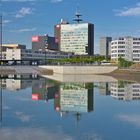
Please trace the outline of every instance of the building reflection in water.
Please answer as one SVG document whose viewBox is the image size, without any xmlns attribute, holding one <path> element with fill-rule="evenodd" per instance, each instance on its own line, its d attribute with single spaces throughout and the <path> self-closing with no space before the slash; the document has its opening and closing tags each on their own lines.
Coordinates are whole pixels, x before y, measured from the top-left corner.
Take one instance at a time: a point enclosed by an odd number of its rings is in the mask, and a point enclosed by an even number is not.
<svg viewBox="0 0 140 140">
<path fill-rule="evenodd" d="M 140 98 L 140 84 L 138 83 L 131 82 L 125 81 L 120 81 L 112 83 L 104 82 L 106 83 L 62 83 L 40 77 L 36 75 L 8 75 L 10 76 L 6 76 L 0 77 L 1 81 L 0 86 L 1 91 L 0 96 L 0 102 L 1 100 L 0 107 L 0 118 L 2 121 L 2 89 L 7 89 L 11 91 L 23 89 L 30 87 L 32 87 L 32 100 L 42 100 L 46 101 L 53 100 L 54 104 L 54 110 L 59 113 L 61 117 L 62 117 L 69 114 L 74 114 L 76 117 L 79 121 L 82 113 L 87 113 L 93 111 L 94 105 L 94 87 L 97 87 L 101 95 L 110 96 L 111 96 L 116 99 L 121 100 L 128 100 L 126 101 L 135 100 L 139 100 Z"/>
<path fill-rule="evenodd" d="M 41 78 L 33 84 L 32 89 L 32 100 L 43 100 L 47 101 L 53 99 L 54 99 L 54 109 L 58 112 L 59 112 L 61 117 L 63 117 L 65 113 L 66 114 L 70 113 L 70 112 L 75 114 L 78 120 L 80 119 L 81 113 L 93 111 L 93 95 L 94 97 L 93 90 L 93 84 L 87 83 L 88 84 L 82 83 L 58 83 L 47 79 Z"/>
<path fill-rule="evenodd" d="M 2 124 L 3 108 L 3 98 L 2 100 L 3 96 L 2 96 L 3 94 L 3 90 L 15 91 L 28 88 L 28 87 L 32 87 L 32 86 L 34 83 L 34 81 L 38 81 L 39 80 L 39 76 L 37 75 L 28 75 L 24 74 L 26 75 L 0 75 L 0 124 L 2 128 Z M 12 93 L 14 92 L 9 92 Z"/>
<path fill-rule="evenodd" d="M 58 83 L 48 79 L 42 78 L 38 79 L 40 80 L 34 81 L 34 82 L 32 86 L 32 100 L 43 100 L 47 101 L 53 99 L 54 99 L 58 96 L 59 92 L 59 85 Z"/>
<path fill-rule="evenodd" d="M 93 95 L 94 97 L 93 90 L 93 84 L 87 83 L 88 84 L 82 83 L 63 83 L 65 84 L 61 84 L 60 88 L 60 92 L 59 97 L 54 100 L 54 107 L 56 111 L 60 112 L 60 114 L 63 118 L 63 115 L 68 113 L 71 112 L 75 113 L 77 117 L 77 120 L 81 119 L 80 118 L 81 113 L 88 112 L 94 111 L 93 110 Z"/>
<path fill-rule="evenodd" d="M 4 89 L 6 89 L 10 91 L 14 91 L 24 89 L 30 87 L 31 87 L 35 80 L 37 80 L 40 78 L 36 75 L 2 75 L 4 76 L 0 76 L 1 82 L 2 80 L 1 84 L 1 88 Z"/>
<path fill-rule="evenodd" d="M 140 100 L 140 84 L 138 83 L 127 81 L 119 80 L 118 82 L 110 83 L 96 83 L 97 88 L 98 86 L 99 92 L 102 95 L 107 95 L 105 96 L 109 95 L 115 99 L 128 101 L 135 100 Z"/>
<path fill-rule="evenodd" d="M 135 83 L 126 81 L 119 81 L 116 83 L 111 83 L 111 96 L 116 99 L 120 100 L 124 100 L 128 101 L 133 100 L 140 100 L 140 85 L 139 83 Z"/>
<path fill-rule="evenodd" d="M 111 87 L 110 88 L 111 84 L 107 82 L 103 82 L 101 83 L 95 83 L 95 86 L 98 87 L 99 91 L 100 94 L 103 95 L 107 96 L 111 94 L 110 92 L 112 91 L 110 91 Z"/>
</svg>

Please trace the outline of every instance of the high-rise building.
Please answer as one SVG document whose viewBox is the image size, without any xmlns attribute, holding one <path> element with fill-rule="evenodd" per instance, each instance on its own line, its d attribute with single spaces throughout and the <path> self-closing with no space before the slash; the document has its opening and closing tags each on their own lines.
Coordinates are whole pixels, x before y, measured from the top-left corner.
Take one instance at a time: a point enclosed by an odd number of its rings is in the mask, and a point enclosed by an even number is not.
<svg viewBox="0 0 140 140">
<path fill-rule="evenodd" d="M 136 62 L 140 62 L 140 38 L 130 37 L 121 37 L 117 39 L 112 41 L 111 44 L 111 59 L 112 61 L 116 61 L 117 62 L 120 57 L 123 58 L 128 61 Z"/>
<path fill-rule="evenodd" d="M 44 51 L 49 49 L 52 50 L 58 50 L 57 46 L 55 42 L 55 38 L 53 37 L 47 36 L 49 35 L 45 35 L 43 36 L 32 36 L 32 48 L 33 50 L 37 50 Z"/>
<path fill-rule="evenodd" d="M 55 41 L 58 45 L 59 51 L 70 52 L 72 52 L 76 54 L 77 55 L 93 55 L 94 53 L 94 24 L 88 23 L 80 23 L 81 19 L 74 20 L 78 22 L 79 23 L 74 24 L 70 24 L 62 21 L 60 24 L 56 25 L 55 26 Z"/>
<path fill-rule="evenodd" d="M 105 58 L 109 58 L 111 55 L 111 45 L 112 37 L 101 37 L 100 40 L 100 54 L 101 56 L 105 56 Z"/>
</svg>

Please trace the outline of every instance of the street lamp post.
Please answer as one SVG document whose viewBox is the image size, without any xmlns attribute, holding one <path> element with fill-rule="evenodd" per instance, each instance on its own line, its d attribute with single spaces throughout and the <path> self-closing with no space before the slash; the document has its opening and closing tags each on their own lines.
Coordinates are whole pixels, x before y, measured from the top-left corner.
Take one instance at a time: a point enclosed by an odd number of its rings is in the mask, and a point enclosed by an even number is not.
<svg viewBox="0 0 140 140">
<path fill-rule="evenodd" d="M 2 65 L 2 12 L 0 15 L 0 52 L 1 50 L 0 55 L 0 65 Z M 2 126 L 2 80 L 0 75 L 0 120 L 1 124 L 0 122 L 1 126 Z"/>
<path fill-rule="evenodd" d="M 1 8 L 0 13 L 0 65 L 2 65 L 2 19 L 3 21 L 2 16 L 2 1 L 0 0 L 0 10 Z M 0 74 L 0 122 L 2 128 L 2 79 Z"/>
<path fill-rule="evenodd" d="M 0 54 L 1 56 L 0 59 L 2 64 L 2 12 L 0 15 L 0 52 L 1 50 Z"/>
</svg>

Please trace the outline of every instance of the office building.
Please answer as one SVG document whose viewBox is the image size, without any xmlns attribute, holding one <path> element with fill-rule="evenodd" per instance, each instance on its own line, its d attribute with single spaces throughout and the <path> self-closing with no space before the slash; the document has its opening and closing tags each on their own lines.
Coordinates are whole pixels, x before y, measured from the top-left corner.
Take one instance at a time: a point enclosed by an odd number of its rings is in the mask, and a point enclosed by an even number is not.
<svg viewBox="0 0 140 140">
<path fill-rule="evenodd" d="M 35 50 L 43 51 L 48 50 L 58 50 L 57 46 L 55 42 L 55 38 L 53 37 L 47 36 L 49 35 L 45 35 L 43 36 L 32 36 L 32 49 Z"/>
<path fill-rule="evenodd" d="M 2 60 L 6 60 L 8 58 L 6 57 L 10 55 L 8 53 L 7 50 L 19 49 L 24 50 L 26 49 L 26 45 L 18 44 L 2 44 L 2 51 L 0 55 L 1 56 L 2 55 L 1 59 L 2 57 Z"/>
<path fill-rule="evenodd" d="M 76 54 L 77 55 L 93 55 L 94 53 L 94 25 L 90 23 L 80 23 L 80 19 L 76 19 L 78 20 L 76 24 L 70 24 L 66 22 L 63 22 L 63 21 L 59 24 L 55 25 L 55 41 L 57 44 L 60 52 L 61 51 L 68 52 L 72 52 Z"/>
<path fill-rule="evenodd" d="M 51 51 L 39 51 L 28 49 L 6 49 L 6 51 L 3 51 L 2 54 L 2 60 L 5 60 L 5 63 L 7 60 L 7 62 L 11 60 L 16 61 L 42 61 L 52 59 L 57 59 L 68 58 L 72 56 L 74 54 L 68 53 L 55 51 L 49 50 Z"/>
<path fill-rule="evenodd" d="M 110 58 L 111 54 L 111 45 L 112 37 L 101 37 L 100 40 L 100 54 L 101 56 L 105 56 L 105 58 Z"/>
<path fill-rule="evenodd" d="M 140 38 L 130 37 L 121 37 L 117 39 L 116 39 L 111 42 L 111 59 L 113 62 L 117 62 L 120 57 L 123 58 L 128 61 L 136 62 L 140 62 Z"/>
</svg>

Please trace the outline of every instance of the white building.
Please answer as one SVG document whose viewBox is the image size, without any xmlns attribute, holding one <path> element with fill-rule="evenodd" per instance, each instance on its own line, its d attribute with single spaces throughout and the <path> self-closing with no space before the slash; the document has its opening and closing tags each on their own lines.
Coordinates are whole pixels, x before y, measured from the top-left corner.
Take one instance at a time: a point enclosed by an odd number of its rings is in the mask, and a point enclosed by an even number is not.
<svg viewBox="0 0 140 140">
<path fill-rule="evenodd" d="M 111 59 L 113 62 L 117 62 L 119 57 L 123 58 L 128 61 L 136 62 L 140 62 L 140 38 L 128 37 L 123 37 L 112 41 L 111 44 Z"/>
<path fill-rule="evenodd" d="M 37 51 L 29 49 L 6 49 L 5 53 L 4 51 L 3 54 L 3 60 L 41 60 L 50 59 L 54 59 L 69 58 L 72 54 L 73 53 L 68 53 L 53 51 Z"/>
</svg>

